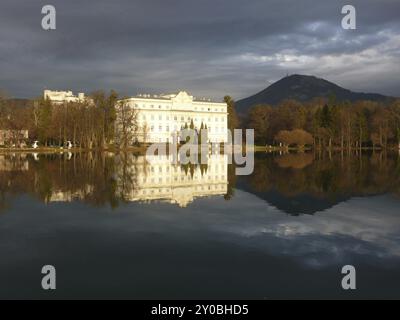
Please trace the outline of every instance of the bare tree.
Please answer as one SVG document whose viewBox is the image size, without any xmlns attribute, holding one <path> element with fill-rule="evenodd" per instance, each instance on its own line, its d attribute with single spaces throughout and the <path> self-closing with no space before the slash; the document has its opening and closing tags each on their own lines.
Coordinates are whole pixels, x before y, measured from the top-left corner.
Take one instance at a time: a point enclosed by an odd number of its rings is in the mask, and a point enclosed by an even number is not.
<svg viewBox="0 0 400 320">
<path fill-rule="evenodd" d="M 137 137 L 138 129 L 138 124 L 137 117 L 138 113 L 136 109 L 132 107 L 124 99 L 117 102 L 116 108 L 116 140 L 119 146 L 125 148 L 125 149 L 135 141 L 133 140 Z"/>
</svg>

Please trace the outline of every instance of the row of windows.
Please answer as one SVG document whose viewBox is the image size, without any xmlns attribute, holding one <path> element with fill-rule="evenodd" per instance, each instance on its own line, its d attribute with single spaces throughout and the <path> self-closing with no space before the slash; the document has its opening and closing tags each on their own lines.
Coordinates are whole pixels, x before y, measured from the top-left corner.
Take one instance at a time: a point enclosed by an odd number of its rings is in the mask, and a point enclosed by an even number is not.
<svg viewBox="0 0 400 320">
<path fill-rule="evenodd" d="M 170 172 L 170 168 L 170 166 L 166 166 L 164 170 L 163 171 L 163 166 L 152 166 L 151 165 L 150 170 L 152 173 L 157 172 L 161 173 L 165 171 L 166 172 Z M 208 166 L 208 170 L 218 172 L 219 170 L 226 171 L 227 167 L 227 165 L 222 164 L 220 165 L 212 165 Z M 173 167 L 173 171 L 172 169 L 171 171 L 177 172 L 178 171 L 178 167 Z M 180 171 L 182 171 L 181 169 Z"/>
<path fill-rule="evenodd" d="M 163 110 L 161 109 L 168 110 L 170 109 L 170 106 L 166 105 L 160 105 L 148 104 L 144 104 L 138 105 L 140 104 L 135 103 L 135 108 L 139 108 L 139 107 L 152 109 L 156 109 Z M 213 107 L 195 107 L 194 110 L 197 111 L 208 111 L 221 112 L 225 112 L 225 108 L 217 107 L 211 108 Z"/>
<path fill-rule="evenodd" d="M 200 107 L 202 108 L 195 107 L 195 109 L 194 107 L 195 111 L 211 111 L 220 112 L 224 112 L 224 108 L 216 108 L 204 107 Z"/>
<path fill-rule="evenodd" d="M 172 171 L 172 169 L 176 171 L 181 167 L 178 165 L 173 163 L 174 159 L 172 155 L 161 154 L 156 156 L 148 157 L 142 157 L 141 159 L 144 163 L 151 162 L 151 164 L 147 167 L 154 167 L 157 172 L 158 167 L 165 168 L 170 167 Z M 222 169 L 227 167 L 228 156 L 223 154 L 210 154 L 207 158 L 209 162 L 208 162 L 207 166 L 208 170 L 212 170 L 220 168 Z"/>
<path fill-rule="evenodd" d="M 207 128 L 209 132 L 219 132 L 223 133 L 228 129 L 225 127 L 217 127 L 211 128 L 213 127 L 209 127 Z M 150 132 L 155 132 L 155 128 L 157 128 L 153 125 L 151 125 L 150 128 Z M 158 132 L 163 132 L 163 128 L 164 128 L 162 125 L 159 125 L 158 128 Z M 164 127 L 166 132 L 170 132 L 170 126 L 168 125 Z M 175 133 L 178 129 L 178 128 L 175 124 L 174 129 Z"/>
<path fill-rule="evenodd" d="M 135 104 L 135 108 L 139 108 L 141 106 L 142 108 L 159 109 L 167 109 L 167 110 L 171 108 L 168 106 L 164 106 L 160 105 L 156 106 L 152 104 L 153 105 L 149 105 L 145 104 L 140 105 L 136 103 Z"/>
<path fill-rule="evenodd" d="M 145 183 L 149 182 L 153 184 L 155 183 L 162 184 L 165 180 L 165 182 L 170 183 L 170 178 L 165 178 L 165 179 L 160 177 L 160 178 L 157 179 L 153 178 L 149 179 L 143 178 L 143 183 Z M 176 182 L 180 181 L 182 182 L 187 181 L 200 180 L 199 178 L 197 178 L 191 179 L 191 178 L 187 176 L 183 176 L 179 179 L 178 177 L 174 177 L 173 181 Z M 216 181 L 220 180 L 224 181 L 225 180 L 225 176 L 221 176 L 220 178 L 217 176 L 215 176 L 213 180 Z M 206 176 L 204 176 L 204 179 L 201 179 L 202 180 L 207 180 L 212 181 L 212 177 L 211 176 L 207 176 L 207 179 L 206 178 Z"/>
<path fill-rule="evenodd" d="M 198 122 L 198 120 L 204 123 L 205 123 L 206 119 L 204 118 L 195 118 L 180 116 L 181 117 L 175 116 L 174 115 L 173 120 L 178 121 L 178 119 L 181 121 L 185 121 L 186 119 L 189 123 L 192 119 L 194 122 Z M 156 115 L 152 115 L 148 118 L 150 118 L 150 120 L 157 120 L 155 119 L 161 120 L 166 119 L 164 120 L 169 121 L 171 116 L 167 115 L 163 117 L 162 115 L 154 116 Z M 213 117 L 215 118 L 208 117 L 207 120 L 209 122 L 213 121 L 212 120 L 212 118 L 214 122 L 218 122 L 219 121 L 224 122 L 226 121 L 226 117 Z M 146 114 L 145 116 L 144 113 L 141 117 L 142 120 L 147 120 Z"/>
<path fill-rule="evenodd" d="M 172 142 L 169 138 L 165 138 L 150 136 L 151 137 L 147 137 L 146 142 L 151 142 L 164 143 L 168 143 Z M 210 137 L 210 139 L 208 139 L 208 143 L 221 143 L 226 142 L 226 139 L 223 137 L 216 136 L 218 137 Z"/>
<path fill-rule="evenodd" d="M 157 190 L 152 189 L 150 190 L 143 189 L 145 190 L 140 190 L 138 191 L 138 195 L 143 194 L 141 195 L 152 194 L 158 193 L 158 194 L 171 192 L 170 191 L 170 188 L 161 188 Z M 219 190 L 224 190 L 226 189 L 226 185 L 211 185 L 207 186 L 196 186 L 193 188 L 197 191 L 212 190 L 212 189 Z"/>
</svg>

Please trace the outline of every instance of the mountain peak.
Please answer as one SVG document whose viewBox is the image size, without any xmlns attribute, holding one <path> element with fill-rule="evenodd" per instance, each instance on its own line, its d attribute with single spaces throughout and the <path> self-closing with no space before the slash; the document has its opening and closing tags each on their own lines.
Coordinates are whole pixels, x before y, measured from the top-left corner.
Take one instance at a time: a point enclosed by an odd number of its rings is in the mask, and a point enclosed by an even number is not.
<svg viewBox="0 0 400 320">
<path fill-rule="evenodd" d="M 259 104 L 263 104 L 278 105 L 282 100 L 291 99 L 301 102 L 307 102 L 319 97 L 326 98 L 332 95 L 336 96 L 337 101 L 356 101 L 360 100 L 383 101 L 383 102 L 391 99 L 391 97 L 384 96 L 379 94 L 354 92 L 344 88 L 324 79 L 311 75 L 292 74 L 284 77 L 260 92 L 247 98 L 237 101 L 237 111 L 242 114 L 247 112 L 252 106 Z"/>
</svg>

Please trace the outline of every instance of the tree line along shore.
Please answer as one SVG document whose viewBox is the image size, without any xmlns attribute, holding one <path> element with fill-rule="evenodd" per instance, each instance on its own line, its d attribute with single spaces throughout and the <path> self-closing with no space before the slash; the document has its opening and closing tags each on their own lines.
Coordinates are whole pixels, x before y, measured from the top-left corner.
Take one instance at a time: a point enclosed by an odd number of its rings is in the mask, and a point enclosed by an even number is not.
<svg viewBox="0 0 400 320">
<path fill-rule="evenodd" d="M 369 149 L 376 150 L 399 149 L 400 141 L 400 100 L 396 100 L 386 103 L 382 103 L 370 101 L 344 102 L 337 102 L 334 96 L 328 99 L 318 98 L 306 103 L 302 103 L 292 100 L 286 100 L 275 106 L 265 104 L 252 107 L 244 118 L 243 126 L 247 128 L 253 128 L 255 132 L 255 145 L 270 148 L 282 147 L 289 149 L 302 149 L 306 148 L 326 150 L 348 150 Z"/>
<path fill-rule="evenodd" d="M 292 100 L 285 100 L 274 106 L 262 104 L 254 106 L 246 114 L 238 116 L 234 100 L 226 95 L 224 99 L 228 106 L 228 129 L 254 129 L 255 149 L 260 151 L 317 149 L 322 150 L 358 150 L 367 149 L 378 150 L 399 149 L 400 141 L 400 100 L 394 100 L 386 103 L 369 101 L 339 102 L 333 96 L 327 99 L 321 97 L 305 103 Z M 137 111 L 124 104 L 117 92 L 111 90 L 110 92 L 96 91 L 83 101 L 66 103 L 54 105 L 49 99 L 40 98 L 29 100 L 25 104 L 17 106 L 14 99 L 8 99 L 6 95 L 0 93 L 0 130 L 15 133 L 8 136 L 8 143 L 0 144 L 4 151 L 14 146 L 29 150 L 33 141 L 39 141 L 41 150 L 48 151 L 65 149 L 66 141 L 71 141 L 74 150 L 90 149 L 109 150 L 122 149 L 143 150 L 146 146 L 133 143 L 139 129 L 137 123 Z M 24 130 L 29 131 L 29 138 L 25 145 L 18 144 L 21 140 L 20 133 Z M 116 134 L 116 126 L 122 129 Z"/>
</svg>

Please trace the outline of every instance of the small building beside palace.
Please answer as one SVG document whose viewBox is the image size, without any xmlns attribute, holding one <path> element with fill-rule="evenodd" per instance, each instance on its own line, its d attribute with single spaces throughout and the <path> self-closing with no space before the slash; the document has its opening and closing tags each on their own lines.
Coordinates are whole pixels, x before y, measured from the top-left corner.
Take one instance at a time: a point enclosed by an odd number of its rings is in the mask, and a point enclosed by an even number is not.
<svg viewBox="0 0 400 320">
<path fill-rule="evenodd" d="M 60 91 L 48 90 L 44 90 L 44 91 L 43 95 L 44 99 L 49 99 L 55 104 L 61 104 L 65 102 L 81 102 L 85 100 L 85 94 L 83 93 L 78 93 L 78 95 L 74 95 L 72 91 Z"/>
<path fill-rule="evenodd" d="M 29 133 L 28 130 L 20 130 L 4 129 L 0 129 L 0 146 L 9 146 L 22 147 L 26 146 L 27 141 L 29 137 Z"/>
<path fill-rule="evenodd" d="M 227 123 L 228 119 L 227 104 L 222 102 L 213 102 L 209 99 L 197 99 L 183 91 L 176 94 L 158 95 L 140 95 L 122 100 L 121 101 L 128 104 L 132 108 L 138 111 L 137 116 L 138 132 L 136 136 L 137 142 L 144 143 L 165 143 L 172 142 L 173 135 L 178 135 L 185 126 L 189 127 L 192 122 L 195 129 L 199 130 L 206 127 L 208 131 L 208 143 L 222 143 L 228 141 Z"/>
</svg>

